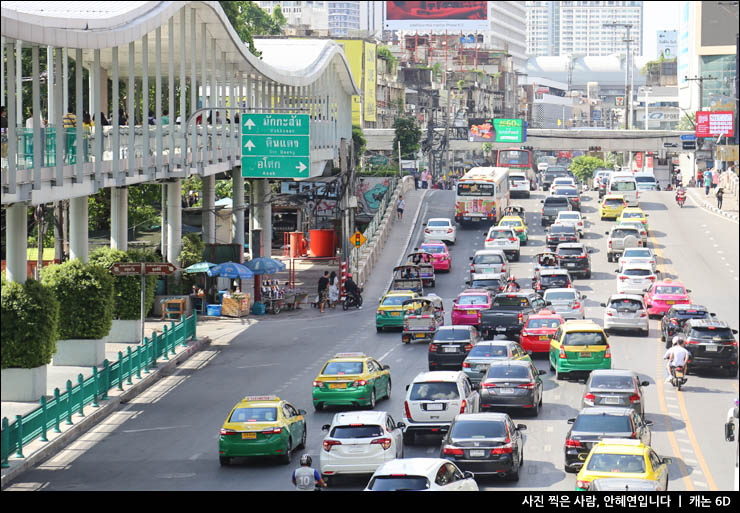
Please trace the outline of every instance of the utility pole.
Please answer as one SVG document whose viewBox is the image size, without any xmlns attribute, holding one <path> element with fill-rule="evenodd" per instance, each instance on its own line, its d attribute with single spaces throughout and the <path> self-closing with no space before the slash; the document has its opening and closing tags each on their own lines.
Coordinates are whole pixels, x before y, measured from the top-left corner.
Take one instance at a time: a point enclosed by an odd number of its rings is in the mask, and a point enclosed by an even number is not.
<svg viewBox="0 0 740 513">
<path fill-rule="evenodd" d="M 710 76 L 704 77 L 698 76 L 691 78 L 687 78 L 689 77 L 685 75 L 684 80 L 689 81 L 699 81 L 699 106 L 697 110 L 700 111 L 703 107 L 703 80 L 713 80 L 717 77 Z"/>
<path fill-rule="evenodd" d="M 633 72 L 632 67 L 632 59 L 630 47 L 630 43 L 634 41 L 630 37 L 630 31 L 633 25 L 614 22 L 606 24 L 602 24 L 602 27 L 611 27 L 612 29 L 616 29 L 616 27 L 622 27 L 626 29 L 626 36 L 623 40 L 626 44 L 626 59 L 625 82 L 625 129 L 630 130 L 631 122 L 630 118 L 632 101 L 631 102 L 632 79 Z"/>
</svg>

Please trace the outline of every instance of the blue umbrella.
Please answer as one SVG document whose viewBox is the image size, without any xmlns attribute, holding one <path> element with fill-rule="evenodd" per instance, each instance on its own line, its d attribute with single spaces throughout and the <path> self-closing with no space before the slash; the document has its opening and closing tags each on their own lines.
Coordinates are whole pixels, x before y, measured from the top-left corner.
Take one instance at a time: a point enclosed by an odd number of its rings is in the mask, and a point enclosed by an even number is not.
<svg viewBox="0 0 740 513">
<path fill-rule="evenodd" d="M 207 276 L 218 276 L 233 279 L 248 279 L 254 277 L 254 273 L 248 268 L 241 264 L 233 262 L 228 262 L 214 266 L 207 271 Z"/>
<path fill-rule="evenodd" d="M 259 257 L 249 261 L 245 264 L 255 275 L 272 274 L 276 272 L 283 271 L 286 269 L 286 265 L 278 260 L 266 257 Z"/>
<path fill-rule="evenodd" d="M 190 266 L 185 269 L 185 273 L 201 273 L 209 271 L 207 270 L 217 265 L 209 262 L 200 262 Z"/>
</svg>

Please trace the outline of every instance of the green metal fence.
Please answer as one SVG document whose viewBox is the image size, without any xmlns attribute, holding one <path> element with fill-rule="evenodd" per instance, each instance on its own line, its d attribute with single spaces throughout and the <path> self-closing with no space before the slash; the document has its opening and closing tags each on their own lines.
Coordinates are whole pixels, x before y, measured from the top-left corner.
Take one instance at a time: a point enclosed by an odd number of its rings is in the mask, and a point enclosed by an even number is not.
<svg viewBox="0 0 740 513">
<path fill-rule="evenodd" d="M 165 361 L 176 354 L 175 347 L 179 345 L 186 346 L 188 339 L 195 339 L 197 318 L 195 312 L 188 318 L 183 317 L 180 323 L 171 322 L 169 326 L 165 325 L 161 333 L 154 333 L 151 338 L 147 338 L 133 351 L 129 345 L 125 354 L 119 351 L 118 360 L 112 363 L 106 359 L 101 370 L 96 367 L 92 367 L 92 375 L 85 379 L 80 373 L 75 385 L 68 379 L 64 393 L 56 388 L 52 399 L 47 399 L 44 395 L 40 399 L 40 407 L 25 415 L 18 415 L 11 426 L 6 416 L 2 420 L 1 445 L 1 468 L 9 467 L 9 456 L 14 450 L 16 457 L 23 458 L 23 446 L 38 438 L 42 441 L 47 441 L 47 431 L 52 430 L 56 433 L 61 433 L 60 424 L 73 425 L 73 414 L 84 416 L 83 408 L 91 403 L 93 407 L 99 407 L 99 400 L 108 400 L 108 391 L 114 388 L 123 390 L 124 381 L 127 385 L 133 384 L 133 378 L 139 379 L 157 367 L 157 359 Z"/>
</svg>

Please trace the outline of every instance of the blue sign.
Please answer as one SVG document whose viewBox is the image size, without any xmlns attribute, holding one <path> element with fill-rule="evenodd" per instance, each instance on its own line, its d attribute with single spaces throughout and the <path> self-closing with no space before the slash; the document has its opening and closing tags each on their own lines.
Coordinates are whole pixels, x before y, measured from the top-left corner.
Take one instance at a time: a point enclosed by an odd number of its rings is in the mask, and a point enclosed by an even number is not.
<svg viewBox="0 0 740 513">
<path fill-rule="evenodd" d="M 694 134 L 684 134 L 679 136 L 682 141 L 695 141 L 696 139 L 696 135 Z"/>
<path fill-rule="evenodd" d="M 596 121 L 600 121 L 602 118 L 602 111 L 600 110 L 596 110 L 592 111 L 592 120 Z"/>
</svg>

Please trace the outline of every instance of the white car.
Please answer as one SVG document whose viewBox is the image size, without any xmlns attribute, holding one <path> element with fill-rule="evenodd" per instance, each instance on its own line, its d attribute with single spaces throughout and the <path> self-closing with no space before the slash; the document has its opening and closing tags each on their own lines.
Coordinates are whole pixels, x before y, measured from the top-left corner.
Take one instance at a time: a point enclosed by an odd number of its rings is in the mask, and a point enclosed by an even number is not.
<svg viewBox="0 0 740 513">
<path fill-rule="evenodd" d="M 633 263 L 650 264 L 653 272 L 655 272 L 657 268 L 657 258 L 652 249 L 643 247 L 641 248 L 630 248 L 626 249 L 618 261 L 619 265 L 619 272 L 627 265 Z"/>
<path fill-rule="evenodd" d="M 321 429 L 328 432 L 323 441 L 323 449 L 320 455 L 320 472 L 324 480 L 338 474 L 370 474 L 385 462 L 398 458 L 403 458 L 403 423 L 396 423 L 386 411 L 367 411 L 338 413 L 334 416 L 331 424 L 324 425 Z"/>
<path fill-rule="evenodd" d="M 561 315 L 566 320 L 580 320 L 585 319 L 585 300 L 587 296 L 581 294 L 577 289 L 571 288 L 552 288 L 546 290 L 543 296 L 544 301 L 552 303 L 547 309 Z"/>
<path fill-rule="evenodd" d="M 553 191 L 553 187 L 557 188 L 559 186 L 569 186 L 574 188 L 578 191 L 578 185 L 573 177 L 567 176 L 562 176 L 554 179 L 551 185 L 551 194 L 557 194 Z"/>
<path fill-rule="evenodd" d="M 546 162 L 540 162 L 542 163 L 538 163 L 537 166 L 538 172 L 545 172 L 549 166 L 550 165 Z"/>
<path fill-rule="evenodd" d="M 579 211 L 562 211 L 558 213 L 558 216 L 553 224 L 568 224 L 574 226 L 581 236 L 582 237 L 584 233 L 584 229 L 585 223 L 584 219 Z"/>
<path fill-rule="evenodd" d="M 633 294 L 615 294 L 610 297 L 607 303 L 601 303 L 601 306 L 606 308 L 604 316 L 604 331 L 619 329 L 635 329 L 639 330 L 643 336 L 647 336 L 649 332 L 649 317 L 642 296 Z"/>
<path fill-rule="evenodd" d="M 530 197 L 531 184 L 525 173 L 510 173 L 509 178 L 509 183 L 510 197 L 514 197 L 515 194 L 518 194 L 526 198 Z"/>
<path fill-rule="evenodd" d="M 463 472 L 453 463 L 447 459 L 437 458 L 410 458 L 408 459 L 397 459 L 384 464 L 375 471 L 364 491 L 478 491 L 478 487 L 472 472 Z"/>
<path fill-rule="evenodd" d="M 657 278 L 656 273 L 659 271 L 653 271 L 651 264 L 631 263 L 624 266 L 623 270 L 614 270 L 620 274 L 617 275 L 617 292 L 621 293 L 638 294 L 644 294 L 654 283 Z"/>
<path fill-rule="evenodd" d="M 520 255 L 520 240 L 513 228 L 495 226 L 489 229 L 486 235 L 484 246 L 487 249 L 498 249 L 503 250 L 507 257 L 511 260 L 519 261 Z"/>
<path fill-rule="evenodd" d="M 457 414 L 462 413 L 477 413 L 480 408 L 480 396 L 478 391 L 474 390 L 468 377 L 463 371 L 432 371 L 419 373 L 406 388 L 406 396 L 404 404 L 404 442 L 409 445 L 414 443 L 417 434 L 441 434 L 447 430 Z"/>
<path fill-rule="evenodd" d="M 456 240 L 456 227 L 453 221 L 448 218 L 430 218 L 425 225 L 424 234 L 424 241 L 442 241 L 454 244 Z"/>
</svg>

